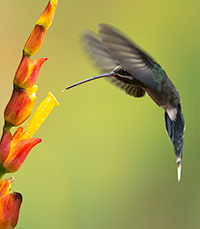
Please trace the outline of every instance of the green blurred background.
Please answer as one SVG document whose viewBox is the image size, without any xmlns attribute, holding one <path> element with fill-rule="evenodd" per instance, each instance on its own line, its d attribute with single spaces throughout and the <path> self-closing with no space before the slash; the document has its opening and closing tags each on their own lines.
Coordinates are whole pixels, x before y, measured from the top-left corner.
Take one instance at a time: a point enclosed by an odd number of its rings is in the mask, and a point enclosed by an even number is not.
<svg viewBox="0 0 200 229">
<path fill-rule="evenodd" d="M 193 0 L 189 1 L 173 0 L 164 1 L 160 0 L 125 0 L 121 1 L 105 0 L 98 1 L 88 0 L 64 1 L 60 0 L 57 9 L 55 19 L 47 34 L 43 45 L 37 54 L 31 58 L 48 57 L 48 61 L 42 67 L 37 83 L 39 87 L 37 99 L 37 105 L 45 98 L 48 91 L 52 92 L 60 102 L 60 106 L 56 107 L 35 136 L 42 138 L 43 142 L 34 148 L 19 171 L 13 175 L 16 179 L 12 186 L 12 190 L 22 193 L 23 200 L 17 229 L 52 229 L 56 228 L 81 229 L 130 229 L 134 228 L 171 229 L 178 229 L 199 228 L 200 224 L 199 217 L 199 146 L 199 109 L 200 105 L 199 100 L 199 62 L 199 12 L 200 2 Z M 186 121 L 181 182 L 177 183 L 175 157 L 172 145 L 166 134 L 164 119 L 164 111 L 156 105 L 147 95 L 141 99 L 135 99 L 127 95 L 104 80 L 94 81 L 61 94 L 62 89 L 69 85 L 98 73 L 83 51 L 80 36 L 84 29 L 98 30 L 97 25 L 102 22 L 111 24 L 119 28 L 156 59 L 166 71 L 181 94 L 183 113 Z M 0 105 L 1 111 L 0 124 L 3 125 L 3 111 L 10 97 L 12 90 L 12 80 L 21 58 L 21 54 L 24 44 L 42 11 L 46 7 L 47 1 L 36 0 L 32 1 L 23 0 L 13 1 L 6 1 L 0 0 L 0 92 L 1 100 Z"/>
</svg>

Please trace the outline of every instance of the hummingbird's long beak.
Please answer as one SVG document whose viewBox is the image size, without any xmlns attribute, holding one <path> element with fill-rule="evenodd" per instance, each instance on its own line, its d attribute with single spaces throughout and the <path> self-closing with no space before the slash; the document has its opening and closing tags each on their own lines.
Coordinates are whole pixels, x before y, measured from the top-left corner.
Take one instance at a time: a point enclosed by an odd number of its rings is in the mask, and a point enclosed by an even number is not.
<svg viewBox="0 0 200 229">
<path fill-rule="evenodd" d="M 84 80 L 69 86 L 62 90 L 62 92 L 71 88 L 87 82 L 93 80 L 101 78 L 115 76 L 116 75 L 115 72 L 108 72 L 110 73 L 106 73 L 95 76 Z"/>
</svg>

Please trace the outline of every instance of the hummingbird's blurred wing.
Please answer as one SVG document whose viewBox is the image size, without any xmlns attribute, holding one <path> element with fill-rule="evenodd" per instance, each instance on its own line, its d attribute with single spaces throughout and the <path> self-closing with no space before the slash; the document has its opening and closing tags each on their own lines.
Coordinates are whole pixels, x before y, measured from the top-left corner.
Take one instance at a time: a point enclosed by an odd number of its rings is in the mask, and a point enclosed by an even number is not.
<svg viewBox="0 0 200 229">
<path fill-rule="evenodd" d="M 112 70 L 117 67 L 119 64 L 110 54 L 104 47 L 99 38 L 96 34 L 90 31 L 86 31 L 83 35 L 82 39 L 86 48 L 93 60 L 95 60 L 95 64 L 105 73 L 106 72 L 114 71 Z M 145 90 L 139 87 L 137 87 L 133 85 L 127 84 L 121 81 L 114 77 L 109 77 L 105 79 L 107 79 L 112 83 L 124 90 L 130 95 L 132 95 L 135 97 L 140 97 L 144 96 L 145 92 Z"/>
<path fill-rule="evenodd" d="M 109 25 L 103 24 L 99 24 L 99 35 L 104 46 L 113 58 L 121 64 L 119 65 L 123 67 L 138 80 L 148 87 L 154 90 L 159 91 L 161 90 L 161 85 L 163 78 L 163 74 L 165 74 L 164 70 L 150 57 L 144 52 L 137 47 L 134 43 L 129 40 L 116 29 Z"/>
<path fill-rule="evenodd" d="M 82 37 L 83 42 L 85 47 L 94 61 L 95 61 L 95 64 L 101 69 L 102 73 L 114 71 L 112 70 L 117 67 L 120 64 L 115 60 L 114 60 L 110 54 L 103 46 L 98 36 L 94 32 L 90 31 L 85 31 L 85 32 Z"/>
</svg>

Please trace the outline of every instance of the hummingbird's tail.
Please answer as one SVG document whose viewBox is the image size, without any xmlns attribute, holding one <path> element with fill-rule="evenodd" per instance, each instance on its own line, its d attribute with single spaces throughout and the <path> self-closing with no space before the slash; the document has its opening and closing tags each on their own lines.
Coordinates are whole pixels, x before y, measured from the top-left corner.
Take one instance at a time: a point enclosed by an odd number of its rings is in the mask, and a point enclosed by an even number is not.
<svg viewBox="0 0 200 229">
<path fill-rule="evenodd" d="M 175 118 L 173 116 L 173 121 L 170 117 L 171 115 L 166 112 L 168 111 L 165 111 L 165 118 L 166 128 L 169 136 L 174 146 L 175 154 L 176 154 L 177 170 L 178 181 L 180 181 L 181 175 L 181 167 L 182 155 L 183 141 L 183 137 L 185 128 L 185 124 L 183 116 L 181 109 L 181 105 L 179 103 L 177 110 Z"/>
<path fill-rule="evenodd" d="M 87 82 L 93 80 L 106 77 L 111 77 L 116 75 L 115 72 L 108 72 L 110 73 L 106 73 L 95 76 L 84 80 L 69 86 L 62 90 L 62 92 L 71 88 Z"/>
</svg>

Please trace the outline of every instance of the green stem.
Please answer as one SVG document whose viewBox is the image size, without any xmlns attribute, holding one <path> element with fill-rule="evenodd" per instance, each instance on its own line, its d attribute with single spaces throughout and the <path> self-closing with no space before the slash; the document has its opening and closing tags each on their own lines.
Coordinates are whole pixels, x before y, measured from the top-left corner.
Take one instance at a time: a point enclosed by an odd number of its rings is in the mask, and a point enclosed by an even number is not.
<svg viewBox="0 0 200 229">
<path fill-rule="evenodd" d="M 25 50 L 23 50 L 24 54 L 29 58 L 31 55 L 25 52 Z"/>
<path fill-rule="evenodd" d="M 5 120 L 4 129 L 8 132 L 9 132 L 13 125 L 10 123 L 6 121 Z"/>
<path fill-rule="evenodd" d="M 6 173 L 9 171 L 3 167 L 1 163 L 0 168 L 0 182 L 5 174 Z"/>
<path fill-rule="evenodd" d="M 1 181 L 4 175 L 5 174 L 0 174 L 0 181 Z"/>
</svg>

